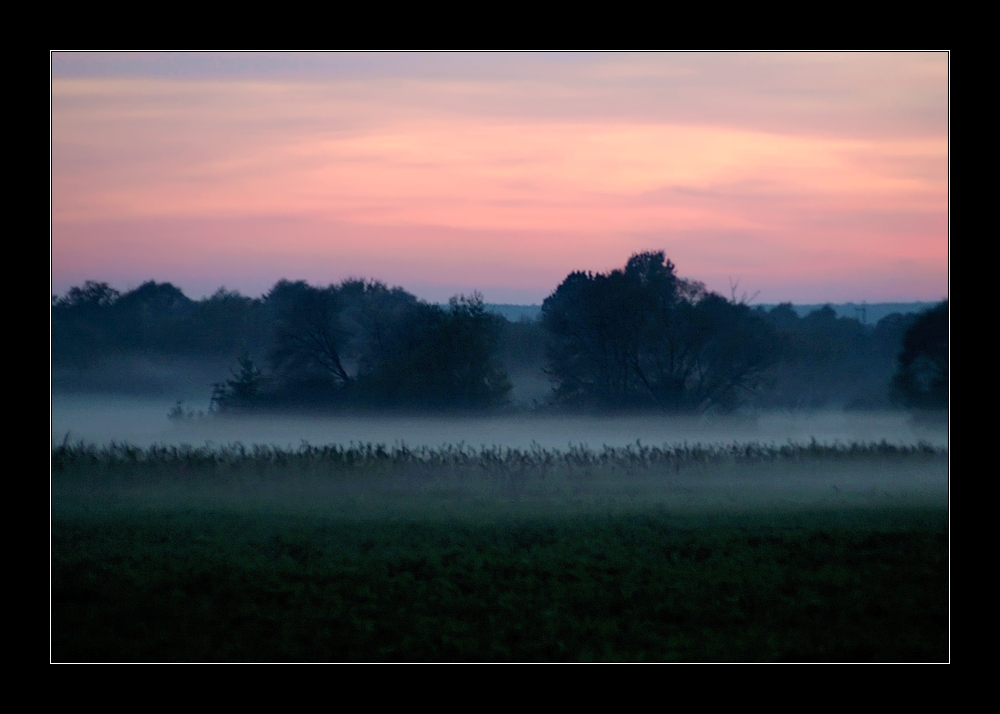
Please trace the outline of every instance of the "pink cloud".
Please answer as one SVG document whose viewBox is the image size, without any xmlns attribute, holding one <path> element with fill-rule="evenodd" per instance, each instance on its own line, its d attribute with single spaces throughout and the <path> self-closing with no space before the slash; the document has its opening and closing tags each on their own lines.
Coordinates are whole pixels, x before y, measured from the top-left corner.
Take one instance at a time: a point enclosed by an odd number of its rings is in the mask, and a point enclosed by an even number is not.
<svg viewBox="0 0 1000 714">
<path fill-rule="evenodd" d="M 53 83 L 53 285 L 110 275 L 136 282 L 147 277 L 200 285 L 263 286 L 281 277 L 331 281 L 359 273 L 422 289 L 429 296 L 468 286 L 539 300 L 572 269 L 602 270 L 622 264 L 634 249 L 666 249 L 684 274 L 722 290 L 734 270 L 777 300 L 935 299 L 947 288 L 947 66 L 946 54 L 850 55 L 677 55 L 599 56 L 561 65 L 517 59 L 473 77 L 419 76 L 265 78 L 57 77 Z"/>
</svg>

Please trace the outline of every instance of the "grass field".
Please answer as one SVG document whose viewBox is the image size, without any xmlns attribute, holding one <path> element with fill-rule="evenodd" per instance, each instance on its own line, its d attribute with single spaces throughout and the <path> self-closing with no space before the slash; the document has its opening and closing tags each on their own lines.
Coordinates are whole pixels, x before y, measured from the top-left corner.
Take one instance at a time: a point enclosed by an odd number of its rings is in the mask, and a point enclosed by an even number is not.
<svg viewBox="0 0 1000 714">
<path fill-rule="evenodd" d="M 948 575 L 947 452 L 929 447 L 904 448 L 885 445 L 767 447 L 746 444 L 729 448 L 621 449 L 586 451 L 341 448 L 265 449 L 104 448 L 65 445 L 52 449 L 52 660 L 66 661 L 947 661 L 948 657 Z"/>
</svg>

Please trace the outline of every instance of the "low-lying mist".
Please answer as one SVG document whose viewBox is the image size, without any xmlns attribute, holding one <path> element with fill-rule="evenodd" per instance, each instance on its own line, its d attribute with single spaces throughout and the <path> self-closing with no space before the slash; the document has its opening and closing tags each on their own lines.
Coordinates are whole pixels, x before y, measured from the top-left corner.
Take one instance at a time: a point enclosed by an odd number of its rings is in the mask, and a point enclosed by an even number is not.
<svg viewBox="0 0 1000 714">
<path fill-rule="evenodd" d="M 476 417 L 368 415 L 296 415 L 236 416 L 198 413 L 196 405 L 182 404 L 184 419 L 167 418 L 177 402 L 164 399 L 108 396 L 54 394 L 52 398 L 52 443 L 81 441 L 101 445 L 113 442 L 139 445 L 267 444 L 287 448 L 306 443 L 316 445 L 378 444 L 436 448 L 447 445 L 528 449 L 535 445 L 545 448 L 565 449 L 572 445 L 600 449 L 605 446 L 620 447 L 640 442 L 647 445 L 762 443 L 767 444 L 807 443 L 838 444 L 885 442 L 896 445 L 913 445 L 923 442 L 940 448 L 948 445 L 947 422 L 922 420 L 904 412 L 831 411 L 767 412 L 736 416 L 638 416 L 512 415 Z"/>
</svg>

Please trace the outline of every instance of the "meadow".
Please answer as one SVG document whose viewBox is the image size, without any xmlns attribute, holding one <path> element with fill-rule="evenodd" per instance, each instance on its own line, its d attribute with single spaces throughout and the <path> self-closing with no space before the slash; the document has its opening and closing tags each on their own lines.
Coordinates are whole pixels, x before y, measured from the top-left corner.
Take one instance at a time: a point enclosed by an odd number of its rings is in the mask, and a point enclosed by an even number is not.
<svg viewBox="0 0 1000 714">
<path fill-rule="evenodd" d="M 56 661 L 946 661 L 948 657 L 948 449 L 927 443 L 761 444 L 608 447 L 600 449 L 418 447 L 365 445 L 287 448 L 91 445 L 66 441 L 52 449 L 52 659 Z"/>
</svg>

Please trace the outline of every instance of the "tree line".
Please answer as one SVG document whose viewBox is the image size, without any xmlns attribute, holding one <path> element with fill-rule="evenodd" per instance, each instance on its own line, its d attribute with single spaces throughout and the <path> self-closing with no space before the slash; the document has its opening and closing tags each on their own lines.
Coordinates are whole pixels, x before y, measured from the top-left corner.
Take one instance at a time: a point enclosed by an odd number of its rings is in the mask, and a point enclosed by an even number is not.
<svg viewBox="0 0 1000 714">
<path fill-rule="evenodd" d="M 624 267 L 604 273 L 572 272 L 544 301 L 539 321 L 512 323 L 487 311 L 480 295 L 454 297 L 447 306 L 430 304 L 397 287 L 370 280 L 349 280 L 323 287 L 281 280 L 264 297 L 252 298 L 221 289 L 206 300 L 191 300 L 170 283 L 149 282 L 122 294 L 103 283 L 88 282 L 52 299 L 52 364 L 85 371 L 111 355 L 146 354 L 225 358 L 232 363 L 229 377 L 214 385 L 213 403 L 219 411 L 292 407 L 493 410 L 510 402 L 509 368 L 519 360 L 544 370 L 553 387 L 544 407 L 597 411 L 640 410 L 700 412 L 749 406 L 779 408 L 904 406 L 931 410 L 948 405 L 947 302 L 922 315 L 890 315 L 873 326 L 838 316 L 828 307 L 800 318 L 789 303 L 767 310 L 708 291 L 702 283 L 682 278 L 662 251 L 633 254 Z"/>
</svg>

